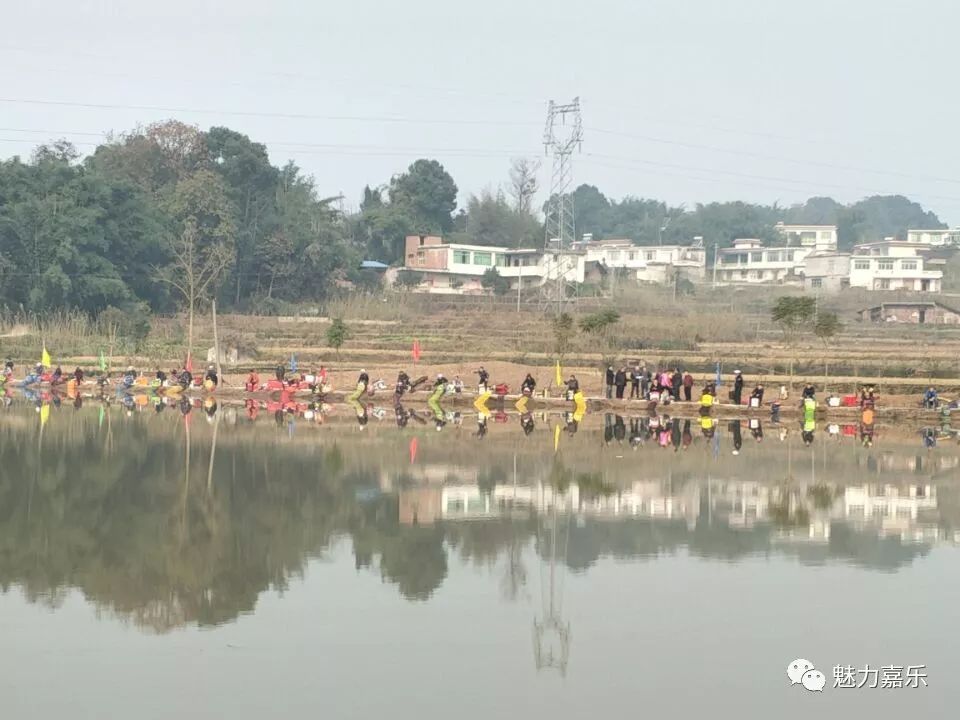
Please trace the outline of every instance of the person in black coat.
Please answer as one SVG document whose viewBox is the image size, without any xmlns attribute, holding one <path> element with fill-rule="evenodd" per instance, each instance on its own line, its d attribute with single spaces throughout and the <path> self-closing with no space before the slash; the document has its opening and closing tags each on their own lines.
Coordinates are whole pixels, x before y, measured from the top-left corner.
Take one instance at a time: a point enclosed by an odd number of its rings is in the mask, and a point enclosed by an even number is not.
<svg viewBox="0 0 960 720">
<path fill-rule="evenodd" d="M 683 377 L 678 368 L 676 368 L 671 378 L 671 389 L 674 400 L 679 402 Z"/>
<path fill-rule="evenodd" d="M 742 395 L 744 383 L 743 377 L 740 371 L 736 369 L 733 389 L 730 396 L 734 404 L 738 405 L 742 405 Z"/>
<path fill-rule="evenodd" d="M 606 398 L 610 400 L 613 396 L 613 387 L 615 383 L 615 373 L 613 367 L 609 366 L 606 371 L 605 380 Z"/>
</svg>

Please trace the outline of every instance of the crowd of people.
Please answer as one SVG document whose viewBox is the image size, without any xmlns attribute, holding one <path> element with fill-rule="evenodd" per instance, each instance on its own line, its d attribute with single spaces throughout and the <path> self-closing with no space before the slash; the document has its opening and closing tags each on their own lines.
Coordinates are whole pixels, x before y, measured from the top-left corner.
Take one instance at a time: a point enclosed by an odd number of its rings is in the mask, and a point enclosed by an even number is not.
<svg viewBox="0 0 960 720">
<path fill-rule="evenodd" d="M 604 397 L 609 400 L 635 400 L 667 405 L 677 402 L 698 402 L 702 410 L 721 402 L 716 381 L 704 382 L 695 398 L 697 382 L 689 370 L 659 368 L 654 371 L 641 362 L 617 367 L 609 364 L 603 371 Z M 154 373 L 141 371 L 130 365 L 113 381 L 110 372 L 101 368 L 92 374 L 80 367 L 68 374 L 59 366 L 50 368 L 37 363 L 21 382 L 24 387 L 46 384 L 54 388 L 63 385 L 77 387 L 91 379 L 101 391 L 114 383 L 119 390 L 150 389 L 186 390 L 192 388 L 215 391 L 222 381 L 213 365 L 196 375 L 187 367 L 176 367 L 167 372 L 157 367 Z M 317 397 L 324 397 L 331 389 L 326 366 L 301 372 L 280 363 L 274 368 L 274 377 L 263 383 L 257 370 L 251 370 L 242 385 L 246 392 L 310 390 Z M 429 386 L 434 400 L 450 394 L 461 395 L 467 387 L 458 374 L 449 380 L 442 372 L 430 383 L 426 375 L 413 379 L 404 371 L 400 371 L 394 386 L 394 395 L 397 399 L 420 388 Z M 757 382 L 745 397 L 746 382 L 741 370 L 735 370 L 726 397 L 728 404 L 761 407 L 765 394 L 764 384 Z M 477 394 L 507 395 L 510 389 L 506 383 L 492 383 L 490 373 L 482 364 L 474 373 L 477 378 Z M 351 399 L 389 388 L 382 380 L 372 382 L 366 370 L 360 370 Z M 954 408 L 958 402 L 945 401 L 931 385 L 922 395 L 919 404 L 923 409 Z M 863 409 L 874 409 L 878 398 L 874 385 L 864 385 L 854 401 Z M 563 382 L 566 398 L 572 401 L 579 396 L 582 400 L 580 380 L 572 372 Z M 533 398 L 539 385 L 532 373 L 527 372 L 519 386 L 520 396 Z M 800 405 L 803 411 L 816 409 L 816 390 L 811 383 L 803 388 Z M 0 386 L 11 384 L 14 378 L 14 362 L 7 358 L 0 373 Z M 770 405 L 775 412 L 787 398 L 787 389 L 781 385 L 779 395 Z M 828 401 L 839 403 L 839 398 L 831 397 Z"/>
</svg>

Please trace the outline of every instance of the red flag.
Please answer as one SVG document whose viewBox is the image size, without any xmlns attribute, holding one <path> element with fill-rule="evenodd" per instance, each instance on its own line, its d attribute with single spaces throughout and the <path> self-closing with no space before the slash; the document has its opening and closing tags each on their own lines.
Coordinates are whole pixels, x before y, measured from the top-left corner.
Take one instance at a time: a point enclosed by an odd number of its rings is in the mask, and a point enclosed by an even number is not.
<svg viewBox="0 0 960 720">
<path fill-rule="evenodd" d="M 415 461 L 417 452 L 418 444 L 418 439 L 415 437 L 411 439 L 409 447 L 410 461 L 412 465 Z"/>
<path fill-rule="evenodd" d="M 188 353 L 186 358 L 185 367 L 186 370 L 192 373 L 193 372 L 192 357 L 190 353 Z"/>
<path fill-rule="evenodd" d="M 421 350 L 419 340 L 415 339 L 414 338 L 412 352 L 413 362 L 416 363 L 420 360 L 421 354 Z"/>
</svg>

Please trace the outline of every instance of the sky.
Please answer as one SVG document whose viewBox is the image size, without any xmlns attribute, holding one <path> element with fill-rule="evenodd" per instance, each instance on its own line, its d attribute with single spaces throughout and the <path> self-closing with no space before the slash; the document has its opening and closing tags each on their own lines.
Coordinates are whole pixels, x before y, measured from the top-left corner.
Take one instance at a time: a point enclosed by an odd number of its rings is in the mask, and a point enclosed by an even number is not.
<svg viewBox="0 0 960 720">
<path fill-rule="evenodd" d="M 548 191 L 550 162 L 542 145 L 547 103 L 580 97 L 585 139 L 573 165 L 573 182 L 595 184 L 610 198 L 651 197 L 677 205 L 733 200 L 789 204 L 825 194 L 847 203 L 872 194 L 905 194 L 953 225 L 960 224 L 960 171 L 956 159 L 958 57 L 954 31 L 960 24 L 960 4 L 950 0 L 598 0 L 594 2 L 503 0 L 469 3 L 434 0 L 340 3 L 296 0 L 166 0 L 162 3 L 68 0 L 15 4 L 6 0 L 0 52 L 0 157 L 28 156 L 33 145 L 63 136 L 88 153 L 104 134 L 173 117 L 203 127 L 226 125 L 266 144 L 275 165 L 292 159 L 314 177 L 321 196 L 345 193 L 348 207 L 357 206 L 364 184 L 381 185 L 421 156 L 442 161 L 460 187 L 460 198 L 505 184 L 511 157 L 541 158 L 541 197 Z"/>
</svg>

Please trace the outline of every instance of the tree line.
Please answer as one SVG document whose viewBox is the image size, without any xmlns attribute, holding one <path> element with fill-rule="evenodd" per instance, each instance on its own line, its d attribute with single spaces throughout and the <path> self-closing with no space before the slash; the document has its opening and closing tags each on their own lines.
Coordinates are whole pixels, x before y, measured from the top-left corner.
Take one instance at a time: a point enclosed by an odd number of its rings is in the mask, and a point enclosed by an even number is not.
<svg viewBox="0 0 960 720">
<path fill-rule="evenodd" d="M 339 286 L 375 285 L 378 276 L 359 270 L 362 258 L 402 264 L 404 237 L 409 234 L 440 234 L 454 242 L 531 247 L 543 244 L 542 207 L 537 207 L 539 163 L 524 159 L 514 160 L 502 184 L 465 198 L 458 209 L 458 186 L 437 160 L 419 159 L 386 183 L 365 186 L 359 212 L 344 213 L 337 197 L 323 197 L 297 164 L 272 165 L 265 146 L 225 126 L 202 129 L 172 119 L 110 137 L 84 159 L 68 141 L 39 146 L 28 161 L 17 157 L 0 162 L 0 307 L 45 312 L 66 307 L 97 314 L 108 308 L 160 312 L 196 309 L 215 299 L 231 310 L 268 312 L 280 302 L 322 301 Z M 776 221 L 838 224 L 841 247 L 889 235 L 902 235 L 908 227 L 942 227 L 938 217 L 902 196 L 872 197 L 846 207 L 829 198 L 815 198 L 792 208 L 733 202 L 674 208 L 656 200 L 636 198 L 609 199 L 594 186 L 582 185 L 572 192 L 578 231 L 598 237 L 628 237 L 638 244 L 688 244 L 698 235 L 727 246 L 736 237 L 774 238 Z"/>
</svg>

